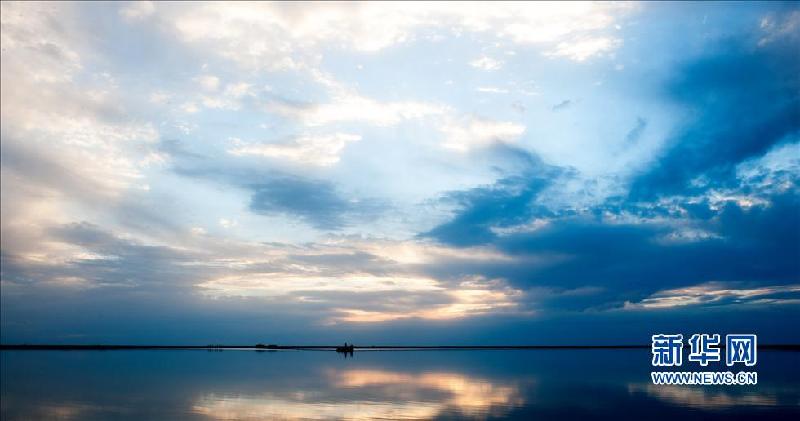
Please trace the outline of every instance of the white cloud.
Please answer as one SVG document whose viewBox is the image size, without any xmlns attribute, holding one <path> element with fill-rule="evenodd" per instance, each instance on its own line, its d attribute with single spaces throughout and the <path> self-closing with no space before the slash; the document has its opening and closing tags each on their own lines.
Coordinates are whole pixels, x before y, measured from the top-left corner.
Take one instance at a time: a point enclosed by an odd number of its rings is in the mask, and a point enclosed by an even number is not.
<svg viewBox="0 0 800 421">
<path fill-rule="evenodd" d="M 282 144 L 244 144 L 240 144 L 228 150 L 229 153 L 238 156 L 249 155 L 262 156 L 272 158 L 286 159 L 305 164 L 324 166 L 329 166 L 338 163 L 342 151 L 348 143 L 355 142 L 361 140 L 361 135 L 342 133 L 336 133 L 327 135 L 309 135 L 297 137 L 290 142 Z"/>
<path fill-rule="evenodd" d="M 537 218 L 522 224 L 503 227 L 490 227 L 490 230 L 497 235 L 502 236 L 514 235 L 524 233 L 532 233 L 547 227 L 550 225 L 551 221 L 547 219 Z"/>
<path fill-rule="evenodd" d="M 503 62 L 492 58 L 487 56 L 482 56 L 470 62 L 470 66 L 483 70 L 488 71 L 492 71 L 500 69 L 503 65 Z"/>
<path fill-rule="evenodd" d="M 124 118 L 126 111 L 116 86 L 106 78 L 100 78 L 96 84 L 80 85 L 74 79 L 82 69 L 80 40 L 63 35 L 66 31 L 73 36 L 80 31 L 74 28 L 67 30 L 58 17 L 70 15 L 71 11 L 69 4 L 2 3 L 2 89 L 0 96 L 2 102 L 3 142 L 8 149 L 31 154 L 50 161 L 49 168 L 61 166 L 75 177 L 93 185 L 96 192 L 117 193 L 141 177 L 137 163 L 150 152 L 143 146 L 157 141 L 158 133 L 151 124 Z M 47 171 L 38 171 L 43 176 Z"/>
<path fill-rule="evenodd" d="M 300 104 L 285 102 L 272 102 L 267 105 L 267 109 L 282 115 L 297 119 L 307 126 L 320 126 L 340 122 L 362 122 L 378 126 L 393 126 L 404 120 L 421 118 L 433 115 L 440 115 L 448 111 L 447 107 L 441 105 L 414 101 L 382 102 L 351 92 L 342 92 L 334 95 L 331 101 L 327 103 L 311 104 Z"/>
<path fill-rule="evenodd" d="M 301 69 L 319 62 L 323 48 L 339 48 L 368 53 L 415 40 L 421 30 L 438 29 L 445 31 L 483 33 L 518 44 L 540 45 L 547 51 L 558 45 L 557 55 L 583 60 L 592 54 L 603 52 L 617 44 L 612 36 L 617 16 L 637 6 L 627 3 L 555 2 L 429 3 L 321 3 L 311 7 L 298 3 L 235 3 L 197 3 L 190 7 L 180 4 L 157 4 L 156 8 L 163 24 L 173 28 L 185 42 L 207 44 L 210 49 L 246 67 L 276 69 Z M 595 39 L 613 41 L 609 44 L 599 45 Z M 138 16 L 144 12 L 131 10 L 125 13 Z M 150 6 L 136 6 L 147 10 Z"/>
<path fill-rule="evenodd" d="M 737 165 L 736 174 L 743 186 L 747 186 L 751 190 L 769 194 L 780 193 L 795 188 L 792 180 L 793 174 L 800 174 L 800 133 L 796 133 L 786 137 L 775 147 L 762 156 L 747 160 Z"/>
<path fill-rule="evenodd" d="M 217 297 L 260 297 L 269 299 L 294 300 L 298 302 L 328 302 L 333 306 L 330 310 L 335 314 L 326 321 L 333 323 L 341 322 L 354 323 L 376 323 L 411 318 L 438 320 L 457 319 L 490 313 L 516 311 L 523 292 L 506 286 L 500 280 L 488 280 L 478 277 L 467 277 L 453 286 L 429 277 L 416 275 L 383 273 L 379 275 L 366 273 L 339 273 L 321 272 L 312 267 L 293 265 L 290 272 L 276 272 L 228 276 L 203 282 L 197 285 L 205 295 Z M 383 302 L 359 303 L 358 295 L 369 294 L 374 297 L 374 293 L 384 293 Z M 403 293 L 407 298 L 397 300 L 392 293 Z M 416 302 L 419 293 L 428 298 L 420 302 Z M 339 294 L 346 294 L 350 299 L 345 299 Z"/>
<path fill-rule="evenodd" d="M 171 95 L 165 92 L 159 91 L 150 94 L 149 99 L 150 103 L 158 104 L 162 105 L 167 103 L 170 99 Z"/>
<path fill-rule="evenodd" d="M 776 40 L 786 37 L 796 36 L 800 27 L 800 11 L 795 10 L 790 13 L 777 17 L 770 15 L 762 18 L 760 24 L 763 36 L 759 41 L 758 45 L 762 47 Z"/>
<path fill-rule="evenodd" d="M 153 152 L 159 133 L 152 124 L 137 117 L 137 113 L 125 103 L 122 92 L 111 77 L 103 73 L 90 73 L 84 66 L 82 53 L 89 50 L 85 28 L 75 16 L 75 3 L 2 2 L 1 6 L 2 32 L 2 87 L 0 94 L 3 137 L 2 195 L 2 224 L 3 250 L 12 253 L 49 256 L 63 248 L 43 239 L 47 225 L 71 222 L 75 218 L 100 215 L 126 201 L 126 192 L 146 189 L 145 168 L 155 164 Z"/>
<path fill-rule="evenodd" d="M 242 102 L 246 97 L 255 95 L 251 85 L 243 82 L 227 84 L 221 92 L 219 91 L 220 83 L 218 78 L 212 76 L 210 77 L 196 78 L 195 80 L 205 89 L 206 93 L 197 96 L 195 100 L 205 108 L 212 109 L 239 110 L 242 106 Z M 199 111 L 196 105 L 194 108 L 190 107 L 184 107 L 183 110 L 190 113 Z"/>
<path fill-rule="evenodd" d="M 203 75 L 194 78 L 193 80 L 201 86 L 204 90 L 209 91 L 217 91 L 220 82 L 218 77 L 211 75 Z"/>
<path fill-rule="evenodd" d="M 787 294 L 800 292 L 800 285 L 768 286 L 753 288 L 736 287 L 736 285 L 717 282 L 710 282 L 704 284 L 688 287 L 660 291 L 636 303 L 627 301 L 623 304 L 625 309 L 661 309 L 693 305 L 718 303 L 728 299 L 733 303 L 747 303 L 760 304 L 764 303 L 775 304 L 785 304 L 800 303 L 800 299 L 783 297 L 775 298 L 768 297 L 777 294 Z"/>
<path fill-rule="evenodd" d="M 189 114 L 197 113 L 200 109 L 195 102 L 186 102 L 181 106 L 181 110 L 186 113 Z"/>
<path fill-rule="evenodd" d="M 133 1 L 130 2 L 120 9 L 119 14 L 128 19 L 142 19 L 152 15 L 155 11 L 155 5 L 150 1 Z"/>
<path fill-rule="evenodd" d="M 381 240 L 357 241 L 352 239 L 348 239 L 347 245 L 396 263 L 414 265 L 430 264 L 440 261 L 450 261 L 455 262 L 459 261 L 504 262 L 511 262 L 513 258 L 491 247 L 466 247 L 452 248 L 432 243 L 408 241 L 404 242 Z"/>
<path fill-rule="evenodd" d="M 33 83 L 50 83 L 70 81 L 74 74 L 82 68 L 81 61 L 75 38 L 78 31 L 71 31 L 52 23 L 64 20 L 64 26 L 68 26 L 73 20 L 68 19 L 74 12 L 69 4 L 24 2 L 1 2 L 0 7 L 0 14 L 2 21 L 2 31 L 0 37 L 2 44 L 2 58 L 3 92 L 16 86 L 11 79 L 24 77 L 25 81 Z"/>
<path fill-rule="evenodd" d="M 224 94 L 229 97 L 238 99 L 248 95 L 253 95 L 251 84 L 240 82 L 236 83 L 227 84 L 225 88 Z"/>
<path fill-rule="evenodd" d="M 477 93 L 478 92 L 485 93 L 502 94 L 506 94 L 510 92 L 507 89 L 489 86 L 485 86 L 487 87 L 480 87 L 476 88 Z"/>
<path fill-rule="evenodd" d="M 396 291 L 416 292 L 423 291 L 436 291 L 441 289 L 434 279 L 422 277 L 414 277 L 406 275 L 392 275 L 378 276 L 370 274 L 356 273 L 332 276 L 325 274 L 316 273 L 311 269 L 307 274 L 299 267 L 294 267 L 294 271 L 286 273 L 270 273 L 248 274 L 241 276 L 229 276 L 205 282 L 197 285 L 210 295 L 235 296 L 260 296 L 264 297 L 283 296 L 296 292 L 302 293 L 339 291 L 353 293 Z"/>
<path fill-rule="evenodd" d="M 464 282 L 459 288 L 444 292 L 452 302 L 414 311 L 373 311 L 350 308 L 335 309 L 340 315 L 332 319 L 338 321 L 356 323 L 376 323 L 413 318 L 433 320 L 448 320 L 499 312 L 516 308 L 515 298 L 522 295 L 521 291 L 511 289 L 505 290 L 493 290 L 481 285 L 470 282 Z"/>
<path fill-rule="evenodd" d="M 490 120 L 472 116 L 457 120 L 447 120 L 441 128 L 444 138 L 442 145 L 446 148 L 462 152 L 478 147 L 486 146 L 496 142 L 515 142 L 525 131 L 525 126 L 511 122 Z"/>
<path fill-rule="evenodd" d="M 491 313 L 530 314 L 523 307 L 524 292 L 514 288 L 501 279 L 489 279 L 475 275 L 466 275 L 457 279 L 438 279 L 417 270 L 427 264 L 447 263 L 454 264 L 465 261 L 507 261 L 514 258 L 487 247 L 454 248 L 414 241 L 378 240 L 360 237 L 332 237 L 327 241 L 298 246 L 259 243 L 230 248 L 220 253 L 216 244 L 211 246 L 216 257 L 212 260 L 205 258 L 198 265 L 209 268 L 214 275 L 199 280 L 195 286 L 202 294 L 212 297 L 252 297 L 275 303 L 280 302 L 322 310 L 320 322 L 337 323 L 376 323 L 409 318 L 436 320 L 458 319 Z"/>
<path fill-rule="evenodd" d="M 545 55 L 553 57 L 567 57 L 575 61 L 581 62 L 591 57 L 607 53 L 615 49 L 621 44 L 621 40 L 605 37 L 595 37 L 559 43 L 556 47 L 546 52 Z"/>
<path fill-rule="evenodd" d="M 667 234 L 656 239 L 657 242 L 666 245 L 691 243 L 723 238 L 718 235 L 719 234 L 702 229 L 690 227 L 679 227 L 679 228 Z"/>
<path fill-rule="evenodd" d="M 219 223 L 223 228 L 228 229 L 238 226 L 238 221 L 234 219 L 220 218 Z"/>
</svg>

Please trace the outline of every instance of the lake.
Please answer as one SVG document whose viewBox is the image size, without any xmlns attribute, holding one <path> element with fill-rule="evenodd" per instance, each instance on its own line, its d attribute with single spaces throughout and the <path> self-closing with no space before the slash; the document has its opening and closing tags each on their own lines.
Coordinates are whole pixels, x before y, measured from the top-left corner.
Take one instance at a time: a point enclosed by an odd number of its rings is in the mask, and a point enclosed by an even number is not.
<svg viewBox="0 0 800 421">
<path fill-rule="evenodd" d="M 615 418 L 638 419 L 800 419 L 800 352 L 759 351 L 757 386 L 657 386 L 650 383 L 650 349 L 584 350 L 357 351 L 352 359 L 330 351 L 172 350 L 72 351 L 0 351 L 0 408 L 3 421 L 36 419 L 133 420 L 329 419 L 592 419 Z M 709 369 L 725 370 L 723 364 Z"/>
</svg>

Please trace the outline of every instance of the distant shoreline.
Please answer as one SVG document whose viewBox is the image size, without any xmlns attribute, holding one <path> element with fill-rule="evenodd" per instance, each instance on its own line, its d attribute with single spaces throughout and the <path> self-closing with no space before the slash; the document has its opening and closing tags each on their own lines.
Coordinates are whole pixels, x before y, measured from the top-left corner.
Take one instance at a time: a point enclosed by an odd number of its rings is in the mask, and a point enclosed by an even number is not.
<svg viewBox="0 0 800 421">
<path fill-rule="evenodd" d="M 251 350 L 258 351 L 281 350 L 336 350 L 339 345 L 198 345 L 111 345 L 89 344 L 80 345 L 58 344 L 0 344 L 0 350 L 77 350 L 193 350 Z M 376 351 L 407 350 L 559 350 L 602 349 L 646 349 L 652 347 L 649 345 L 482 345 L 450 346 L 446 345 L 436 346 L 408 346 L 380 345 L 360 346 L 356 345 L 353 350 L 372 350 Z M 770 344 L 757 346 L 759 350 L 769 350 L 800 351 L 800 344 Z"/>
</svg>

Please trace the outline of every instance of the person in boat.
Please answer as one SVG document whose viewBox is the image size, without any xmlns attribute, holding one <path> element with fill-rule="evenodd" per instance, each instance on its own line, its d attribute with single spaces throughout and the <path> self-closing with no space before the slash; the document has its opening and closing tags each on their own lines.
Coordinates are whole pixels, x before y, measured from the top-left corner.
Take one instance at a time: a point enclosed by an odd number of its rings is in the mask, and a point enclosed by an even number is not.
<svg viewBox="0 0 800 421">
<path fill-rule="evenodd" d="M 352 353 L 354 350 L 354 345 L 352 344 L 348 345 L 348 344 L 346 341 L 342 347 L 337 347 L 336 350 L 337 352 Z"/>
</svg>

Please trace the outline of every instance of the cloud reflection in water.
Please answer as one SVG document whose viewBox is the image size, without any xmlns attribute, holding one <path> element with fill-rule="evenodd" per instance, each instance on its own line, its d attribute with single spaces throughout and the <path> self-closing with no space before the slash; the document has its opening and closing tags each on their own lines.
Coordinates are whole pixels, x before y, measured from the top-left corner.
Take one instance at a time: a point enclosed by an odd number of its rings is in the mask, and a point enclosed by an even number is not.
<svg viewBox="0 0 800 421">
<path fill-rule="evenodd" d="M 467 417 L 483 418 L 488 415 L 501 416 L 513 408 L 523 406 L 525 401 L 518 385 L 509 383 L 499 383 L 454 372 L 433 372 L 413 373 L 368 368 L 364 369 L 331 369 L 326 372 L 327 388 L 323 390 L 311 390 L 295 391 L 287 394 L 265 393 L 261 395 L 247 395 L 225 396 L 210 394 L 199 399 L 192 408 L 193 412 L 221 420 L 236 419 L 257 419 L 267 417 L 277 417 L 283 419 L 349 419 L 356 420 L 379 419 L 430 419 L 445 414 Z"/>
</svg>

